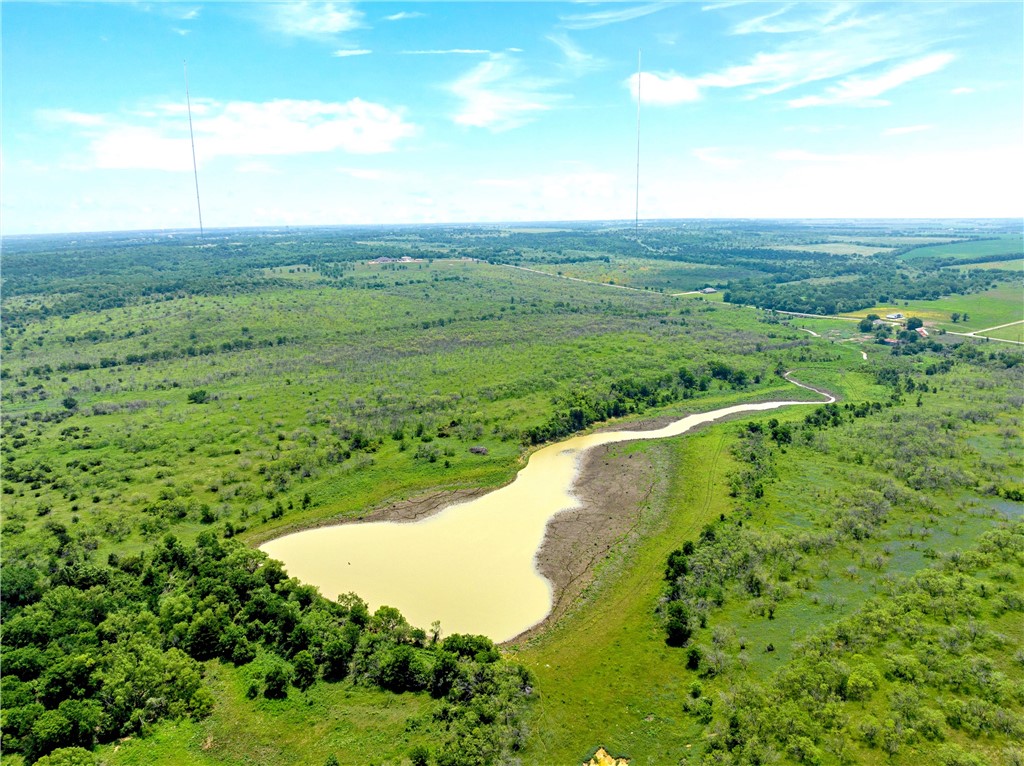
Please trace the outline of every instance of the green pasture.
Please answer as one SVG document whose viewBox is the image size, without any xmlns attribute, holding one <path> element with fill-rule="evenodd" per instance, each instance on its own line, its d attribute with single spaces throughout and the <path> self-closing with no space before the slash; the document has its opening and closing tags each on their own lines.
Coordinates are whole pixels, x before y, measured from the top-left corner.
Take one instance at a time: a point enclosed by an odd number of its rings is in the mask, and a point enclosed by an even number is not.
<svg viewBox="0 0 1024 766">
<path fill-rule="evenodd" d="M 826 553 L 805 555 L 792 581 L 801 583 L 769 620 L 750 611 L 750 602 L 730 598 L 691 639 L 691 645 L 722 652 L 729 670 L 713 680 L 685 668 L 686 650 L 666 647 L 656 612 L 664 588 L 661 575 L 669 551 L 696 537 L 705 525 L 740 512 L 728 494 L 728 478 L 742 468 L 731 453 L 738 423 L 727 423 L 667 442 L 624 445 L 618 449 L 642 451 L 653 461 L 654 494 L 640 530 L 611 554 L 577 608 L 552 629 L 523 647 L 512 647 L 512 656 L 530 666 L 538 676 L 540 694 L 531 711 L 532 737 L 525 757 L 529 762 L 574 763 L 599 746 L 639 764 L 688 762 L 706 747 L 708 733 L 680 705 L 697 685 L 714 700 L 745 678 L 763 683 L 798 657 L 800 642 L 826 624 L 856 613 L 889 579 L 906 577 L 932 564 L 946 552 L 969 548 L 1002 517 L 977 500 L 930 493 L 928 502 L 895 511 L 884 535 L 844 544 Z M 793 445 L 776 455 L 776 472 L 762 500 L 744 520 L 767 535 L 795 535 L 825 526 L 836 513 L 880 480 L 870 454 L 885 452 L 894 426 L 865 419 L 842 440 L 847 449 L 825 453 Z M 848 402 L 885 398 L 885 388 L 873 383 L 870 375 L 845 372 L 833 365 L 800 369 L 801 378 L 814 384 L 844 386 Z M 938 414 L 978 384 L 975 378 L 957 376 L 942 380 L 949 393 L 924 395 L 923 407 Z M 977 431 L 978 459 L 991 460 L 1001 447 L 998 424 Z M 739 423 L 774 419 L 798 425 L 808 410 L 792 408 L 742 418 Z M 975 402 L 995 414 L 999 396 L 981 393 Z M 852 762 L 871 762 L 878 752 L 863 748 Z M 913 764 L 916 757 L 912 748 L 893 762 Z M 973 741 L 955 737 L 971 748 Z"/>
<path fill-rule="evenodd" d="M 901 301 L 859 310 L 843 315 L 861 318 L 872 312 L 883 317 L 892 313 L 901 313 L 906 317 L 920 317 L 927 327 L 943 328 L 960 332 L 975 331 L 1024 319 L 1024 299 L 1018 286 L 1005 284 L 993 289 L 979 293 L 945 296 L 932 301 Z M 970 319 L 953 323 L 951 317 L 954 312 L 967 313 Z"/>
<path fill-rule="evenodd" d="M 985 332 L 980 335 L 983 337 L 992 337 L 990 338 L 1014 341 L 1018 343 L 1024 342 L 1024 320 L 1020 323 Z"/>
<path fill-rule="evenodd" d="M 36 463 L 66 471 L 60 482 L 9 483 L 5 503 L 5 542 L 14 549 L 32 546 L 32 530 L 54 520 L 94 534 L 99 551 L 138 550 L 171 530 L 189 540 L 205 528 L 228 529 L 255 541 L 325 519 L 358 516 L 379 505 L 432 490 L 502 485 L 513 477 L 522 457 L 521 430 L 545 422 L 558 395 L 605 386 L 627 375 L 660 375 L 712 354 L 742 362 L 768 382 L 778 361 L 796 357 L 810 337 L 792 328 L 762 322 L 756 311 L 717 303 L 572 283 L 514 269 L 459 260 L 386 267 L 357 265 L 343 272 L 352 282 L 340 288 L 297 266 L 283 267 L 266 289 L 234 295 L 190 296 L 44 319 L 12 333 L 5 361 L 4 411 L 10 418 L 27 418 L 34 412 L 71 413 L 59 422 L 34 422 L 10 429 L 9 460 L 27 470 Z M 354 450 L 349 444 L 359 434 L 368 446 Z M 159 355 L 127 364 L 129 354 Z M 206 402 L 189 401 L 196 391 L 206 392 Z M 485 447 L 487 454 L 471 454 L 472 446 Z"/>
<path fill-rule="evenodd" d="M 506 658 L 526 664 L 537 680 L 526 714 L 524 764 L 579 764 L 600 745 L 638 765 L 695 763 L 731 725 L 726 710 L 750 684 L 769 686 L 801 664 L 809 640 L 929 568 L 957 564 L 990 595 L 1024 581 L 1019 562 L 972 570 L 970 549 L 1024 507 L 1018 502 L 1023 466 L 1020 347 L 977 339 L 901 357 L 859 330 L 857 320 L 870 313 L 918 316 L 934 331 L 971 332 L 1024 319 L 1024 295 L 1012 285 L 930 301 L 898 301 L 833 318 L 792 316 L 724 303 L 722 295 L 675 294 L 757 274 L 758 249 L 831 250 L 839 260 L 928 241 L 904 259 L 1020 254 L 1020 235 L 966 242 L 909 224 L 887 236 L 883 228 L 808 231 L 652 227 L 645 242 L 669 255 L 707 256 L 708 264 L 625 254 L 639 244 L 586 227 L 367 233 L 336 241 L 324 234 L 285 245 L 252 244 L 252 267 L 233 266 L 241 252 L 217 252 L 225 266 L 215 279 L 172 248 L 150 254 L 159 268 L 183 270 L 167 284 L 147 271 L 145 259 L 123 270 L 118 253 L 96 250 L 96 275 L 18 273 L 3 301 L 2 533 L 5 565 L 102 584 L 108 561 L 154 550 L 169 533 L 188 543 L 205 531 L 255 544 L 289 531 L 365 513 L 398 500 L 442 491 L 498 486 L 512 480 L 530 452 L 529 431 L 630 386 L 666 394 L 614 421 L 620 424 L 781 398 L 805 403 L 716 423 L 675 439 L 615 445 L 611 450 L 649 462 L 650 495 L 637 526 L 597 564 L 593 581 L 559 622 L 530 640 L 505 647 Z M 436 748 L 445 736 L 445 704 L 422 693 L 396 694 L 346 680 L 290 689 L 287 699 L 248 698 L 253 668 L 202 658 L 214 702 L 211 715 L 198 721 L 166 720 L 97 748 L 98 763 L 115 765 L 322 764 L 333 754 L 341 763 L 407 766 L 412 746 Z M 685 648 L 665 644 L 666 559 L 687 541 L 699 543 L 706 530 L 755 536 L 751 551 L 783 550 L 791 566 L 757 570 L 768 591 L 756 596 L 742 577 L 725 578 Z M 868 699 L 824 702 L 820 709 L 847 719 L 845 751 L 832 741 L 814 743 L 804 762 L 913 764 L 939 762 L 940 748 L 954 745 L 998 764 L 1015 744 L 1003 730 L 972 736 L 941 722 L 943 741 L 910 737 L 889 754 L 857 733 L 869 714 L 885 721 L 907 706 L 907 684 L 889 674 Z M 1021 718 L 1020 613 L 1011 600 L 1004 614 L 990 605 L 945 627 L 935 655 L 982 659 L 963 672 L 998 699 L 1009 725 Z M 481 259 L 374 265 L 366 259 L 396 252 L 430 256 L 464 253 Z M 783 370 L 840 398 L 834 409 L 821 410 L 820 396 L 782 380 Z M 887 668 L 892 646 L 869 646 L 857 661 Z M 721 665 L 714 673 L 685 667 L 692 646 Z M 697 694 L 713 701 L 714 716 L 704 722 L 687 710 Z M 993 338 L 1024 341 L 1023 322 L 989 332 Z M 681 367 L 705 379 L 683 396 Z M 945 697 L 976 701 L 985 694 L 962 690 Z M 764 453 L 743 452 L 756 432 Z M 22 766 L 21 756 L 6 753 L 3 766 Z M 834 280 L 815 270 L 808 283 Z M 54 288 L 33 292 L 34 278 Z M 791 440 L 769 438 L 780 426 Z"/>
<path fill-rule="evenodd" d="M 110 766 L 209 766 L 227 763 L 257 763 L 263 766 L 286 766 L 294 764 L 312 764 L 319 766 L 333 753 L 342 764 L 408 764 L 407 753 L 414 745 L 430 743 L 436 725 L 429 718 L 437 703 L 425 695 L 393 693 L 346 684 L 318 684 L 305 692 L 293 690 L 285 700 L 249 699 L 244 694 L 248 682 L 246 670 L 213 662 L 207 664 L 208 679 L 217 701 L 212 716 L 199 722 L 183 721 L 167 723 L 156 728 L 152 737 L 138 738 L 102 748 L 97 755 Z"/>
<path fill-rule="evenodd" d="M 1024 237 L 1020 234 L 1006 234 L 990 239 L 974 240 L 927 246 L 912 249 L 900 256 L 904 259 L 912 261 L 924 258 L 948 258 L 967 259 L 999 255 L 1018 256 L 1024 251 Z"/>
<path fill-rule="evenodd" d="M 778 249 L 800 252 L 823 252 L 836 255 L 863 256 L 884 255 L 891 252 L 893 247 L 880 244 L 864 244 L 857 242 L 835 241 L 817 244 L 779 246 Z"/>
<path fill-rule="evenodd" d="M 527 266 L 553 274 L 607 284 L 615 284 L 668 293 L 697 290 L 709 285 L 721 285 L 732 279 L 743 278 L 757 273 L 751 269 L 734 266 L 723 266 L 637 257 L 626 258 L 611 256 L 608 263 L 602 260 L 565 263 L 523 262 Z"/>
<path fill-rule="evenodd" d="M 1000 270 L 1019 272 L 1024 271 L 1024 259 L 1016 258 L 1007 260 L 955 265 L 946 268 L 969 269 Z"/>
</svg>

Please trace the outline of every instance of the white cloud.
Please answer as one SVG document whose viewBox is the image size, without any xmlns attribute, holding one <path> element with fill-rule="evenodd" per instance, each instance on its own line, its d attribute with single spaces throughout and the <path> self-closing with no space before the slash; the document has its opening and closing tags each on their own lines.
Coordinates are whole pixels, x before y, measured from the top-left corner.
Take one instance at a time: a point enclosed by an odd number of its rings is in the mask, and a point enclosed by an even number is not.
<svg viewBox="0 0 1024 766">
<path fill-rule="evenodd" d="M 395 181 L 399 178 L 398 174 L 385 170 L 372 168 L 338 167 L 338 172 L 355 179 L 371 181 Z"/>
<path fill-rule="evenodd" d="M 486 49 L 460 49 L 436 49 L 414 50 L 406 50 L 399 52 L 403 55 L 490 55 L 492 52 Z"/>
<path fill-rule="evenodd" d="M 601 58 L 585 52 L 580 48 L 564 34 L 550 35 L 547 39 L 558 47 L 566 58 L 566 66 L 573 75 L 578 76 L 602 69 L 606 66 L 606 62 Z"/>
<path fill-rule="evenodd" d="M 934 126 L 925 124 L 920 125 L 902 126 L 889 128 L 882 131 L 882 136 L 893 136 L 910 134 L 930 130 Z"/>
<path fill-rule="evenodd" d="M 787 162 L 828 163 L 840 163 L 859 162 L 866 159 L 865 155 L 847 154 L 824 154 L 802 150 L 784 150 L 776 152 L 772 155 L 774 159 Z"/>
<path fill-rule="evenodd" d="M 410 12 L 402 11 L 385 17 L 385 20 L 390 21 L 398 21 L 424 17 L 426 14 L 419 12 Z"/>
<path fill-rule="evenodd" d="M 807 5 L 789 4 L 766 14 L 748 19 L 734 26 L 731 33 L 739 35 L 759 33 L 766 34 L 788 34 L 811 31 L 826 33 L 833 32 L 861 22 L 851 15 L 855 10 L 855 5 L 851 3 L 837 3 L 824 6 L 815 3 Z"/>
<path fill-rule="evenodd" d="M 591 13 L 567 15 L 559 17 L 561 24 L 569 29 L 591 29 L 611 24 L 619 23 L 642 17 L 662 10 L 671 4 L 666 2 L 658 2 L 637 6 L 633 6 L 614 10 L 596 11 Z"/>
<path fill-rule="evenodd" d="M 271 164 L 263 160 L 249 160 L 238 163 L 235 168 L 235 171 L 241 173 L 257 173 L 261 174 L 274 173 L 278 172 Z"/>
<path fill-rule="evenodd" d="M 638 95 L 645 105 L 670 105 L 699 100 L 701 96 L 699 81 L 678 75 L 660 75 L 656 73 L 645 72 L 638 78 L 637 74 L 631 75 L 627 82 L 635 101 Z"/>
<path fill-rule="evenodd" d="M 928 53 L 937 33 L 930 15 L 897 10 L 865 14 L 863 5 L 842 3 L 828 6 L 814 4 L 786 6 L 779 10 L 760 14 L 734 28 L 737 33 L 772 33 L 774 37 L 789 33 L 784 42 L 753 54 L 747 61 L 694 75 L 671 72 L 644 74 L 645 102 L 648 78 L 652 78 L 652 104 L 674 104 L 697 100 L 713 89 L 742 89 L 746 98 L 776 94 L 799 86 L 842 78 L 848 79 L 823 94 L 790 101 L 790 106 L 808 106 L 823 103 L 867 103 L 873 91 L 880 93 L 920 75 L 923 69 L 935 66 L 934 72 L 953 58 L 948 53 Z M 911 60 L 910 64 L 898 66 L 880 77 L 869 78 L 853 76 L 871 67 Z M 635 77 L 628 82 L 636 98 Z"/>
<path fill-rule="evenodd" d="M 346 3 L 322 2 L 308 2 L 304 1 L 271 5 L 268 23 L 275 30 L 288 36 L 318 39 L 325 38 L 360 28 L 362 23 L 363 14 Z"/>
<path fill-rule="evenodd" d="M 393 151 L 398 142 L 415 134 L 417 127 L 403 119 L 402 112 L 356 98 L 344 103 L 309 100 L 277 100 L 266 102 L 204 102 L 197 105 L 201 114 L 193 117 L 197 160 L 202 163 L 221 157 L 251 157 L 339 152 L 369 154 Z M 187 123 L 183 118 L 181 104 L 165 104 L 156 108 L 157 117 L 140 120 L 137 114 L 119 117 L 92 115 L 97 120 L 87 121 L 78 116 L 67 122 L 81 128 L 89 139 L 95 167 L 115 169 L 153 169 L 175 171 L 190 169 L 192 159 Z"/>
<path fill-rule="evenodd" d="M 975 92 L 975 89 L 971 87 L 958 87 L 951 90 L 951 94 L 956 95 L 965 95 L 970 94 Z"/>
<path fill-rule="evenodd" d="M 367 49 L 356 49 L 352 50 L 340 49 L 335 51 L 331 55 L 334 57 L 342 58 L 349 57 L 367 55 L 372 53 L 372 51 Z"/>
<path fill-rule="evenodd" d="M 921 77 L 937 72 L 954 60 L 954 55 L 946 53 L 937 53 L 896 66 L 881 74 L 874 77 L 853 76 L 845 79 L 836 85 L 828 87 L 823 95 L 802 97 L 788 101 L 789 106 L 796 108 L 815 106 L 845 104 L 859 106 L 883 106 L 891 103 L 877 97 L 891 90 Z"/>
<path fill-rule="evenodd" d="M 449 90 L 462 100 L 463 104 L 453 118 L 457 124 L 500 130 L 512 128 L 529 121 L 536 113 L 549 110 L 557 97 L 545 91 L 551 83 L 521 76 L 516 62 L 504 54 L 492 54 L 488 60 L 479 64 L 449 86 Z"/>
<path fill-rule="evenodd" d="M 693 156 L 702 161 L 715 167 L 726 169 L 736 168 L 742 164 L 740 160 L 732 157 L 723 156 L 718 152 L 722 151 L 716 147 L 704 147 L 702 148 L 695 148 L 692 152 Z"/>
<path fill-rule="evenodd" d="M 36 111 L 36 116 L 41 120 L 52 123 L 73 125 L 83 127 L 95 127 L 105 124 L 105 118 L 101 115 L 85 113 L 67 109 L 41 109 Z"/>
</svg>

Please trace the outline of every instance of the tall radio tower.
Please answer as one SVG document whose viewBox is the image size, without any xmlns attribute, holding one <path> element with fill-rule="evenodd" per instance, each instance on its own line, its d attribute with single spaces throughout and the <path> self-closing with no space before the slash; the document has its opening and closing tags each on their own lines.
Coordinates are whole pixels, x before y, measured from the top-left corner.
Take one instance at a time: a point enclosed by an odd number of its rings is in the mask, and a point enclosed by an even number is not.
<svg viewBox="0 0 1024 766">
<path fill-rule="evenodd" d="M 636 153 L 636 178 L 635 201 L 635 235 L 639 241 L 639 191 L 640 169 L 640 127 L 641 105 L 641 63 L 642 49 L 638 49 L 637 88 L 637 123 L 636 132 L 637 136 Z"/>
<path fill-rule="evenodd" d="M 199 190 L 197 167 L 191 110 L 187 71 L 187 62 L 183 61 L 185 83 L 190 135 L 196 194 L 200 233 L 201 240 L 204 236 Z"/>
</svg>

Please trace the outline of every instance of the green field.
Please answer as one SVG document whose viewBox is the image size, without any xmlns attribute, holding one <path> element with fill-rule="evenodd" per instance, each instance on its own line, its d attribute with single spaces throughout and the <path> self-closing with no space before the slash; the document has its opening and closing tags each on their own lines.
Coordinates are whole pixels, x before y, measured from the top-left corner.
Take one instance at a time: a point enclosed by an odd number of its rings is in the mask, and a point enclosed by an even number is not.
<svg viewBox="0 0 1024 766">
<path fill-rule="evenodd" d="M 865 244 L 839 241 L 827 243 L 802 245 L 790 245 L 781 247 L 780 249 L 806 252 L 823 252 L 838 255 L 864 256 L 883 255 L 891 252 L 893 248 L 878 244 Z"/>
<path fill-rule="evenodd" d="M 910 261 L 926 258 L 952 258 L 960 260 L 1000 255 L 1017 256 L 1024 252 L 1024 237 L 1020 234 L 1009 234 L 990 239 L 927 246 L 913 249 L 904 254 L 902 258 Z"/>
<path fill-rule="evenodd" d="M 992 290 L 968 295 L 947 296 L 931 301 L 904 301 L 871 307 L 846 314 L 852 317 L 863 317 L 872 312 L 883 317 L 892 313 L 901 313 L 905 316 L 916 316 L 924 320 L 926 326 L 961 332 L 971 332 L 1024 319 L 1024 296 L 1018 286 L 1004 285 Z M 954 312 L 967 313 L 969 319 L 953 323 L 951 317 Z"/>
<path fill-rule="evenodd" d="M 1003 270 L 1017 272 L 1024 271 L 1024 259 L 1007 260 L 967 264 L 949 267 L 947 268 L 972 269 Z"/>
<path fill-rule="evenodd" d="M 988 337 L 1014 341 L 1019 343 L 1024 342 L 1024 322 L 1021 323 L 981 333 L 984 337 Z"/>
<path fill-rule="evenodd" d="M 889 577 L 905 575 L 928 565 L 933 547 L 951 544 L 970 548 L 995 522 L 983 503 L 945 502 L 926 513 L 912 512 L 888 522 L 896 525 L 882 536 L 806 557 L 798 568 L 814 582 L 789 605 L 781 606 L 770 621 L 750 611 L 743 599 L 719 611 L 691 642 L 707 647 L 721 646 L 730 669 L 715 679 L 685 668 L 685 651 L 666 648 L 655 612 L 663 591 L 661 575 L 668 552 L 685 540 L 694 540 L 705 525 L 743 509 L 725 491 L 730 478 L 743 468 L 729 450 L 735 443 L 736 426 L 729 423 L 670 443 L 622 447 L 646 452 L 654 464 L 652 476 L 661 495 L 653 500 L 642 529 L 606 562 L 605 569 L 575 613 L 550 632 L 513 653 L 532 668 L 548 692 L 533 706 L 531 724 L 537 730 L 526 755 L 535 762 L 568 763 L 601 745 L 640 764 L 679 763 L 708 747 L 708 731 L 679 707 L 696 683 L 712 700 L 745 678 L 764 680 L 794 661 L 801 643 L 826 623 L 856 613 Z M 850 461 L 840 453 L 826 457 L 817 449 L 791 447 L 782 455 L 764 498 L 745 518 L 767 534 L 806 534 L 874 481 L 865 460 Z M 847 373 L 842 379 L 857 398 L 883 395 L 865 376 Z M 865 452 L 885 452 L 881 442 L 867 436 L 887 430 L 865 426 L 845 436 L 848 444 L 860 439 Z M 855 762 L 872 762 L 871 749 L 854 745 Z M 982 429 L 994 450 L 1000 441 L 994 425 Z M 798 423 L 803 415 L 792 411 L 777 415 L 784 422 Z M 913 748 L 893 762 L 916 763 Z M 945 407 L 946 397 L 935 397 L 929 406 Z M 959 380 L 956 389 L 971 388 L 969 380 Z M 981 743 L 957 738 L 973 750 Z M 920 525 L 923 538 L 909 531 Z M 804 377 L 819 383 L 811 370 Z M 999 748 L 981 746 L 995 755 Z M 1010 629 L 1019 636 L 1020 624 Z"/>
<path fill-rule="evenodd" d="M 607 284 L 614 284 L 668 293 L 695 290 L 711 285 L 725 284 L 730 279 L 745 277 L 756 272 L 742 268 L 631 257 L 627 258 L 609 258 L 610 262 L 594 261 L 577 263 L 539 264 L 531 266 L 547 273 Z"/>
<path fill-rule="evenodd" d="M 60 746 L 83 745 L 87 764 L 341 764 L 579 764 L 600 746 L 637 763 L 1012 763 L 1023 728 L 1019 583 L 1024 581 L 1024 539 L 1008 523 L 1024 511 L 1021 348 L 937 332 L 977 330 L 1022 319 L 1021 288 L 1004 275 L 997 287 L 933 300 L 900 300 L 849 314 L 899 312 L 924 319 L 933 338 L 892 349 L 848 319 L 803 317 L 723 302 L 725 293 L 674 295 L 717 271 L 794 291 L 915 289 L 934 274 L 855 255 L 816 256 L 803 245 L 842 234 L 786 228 L 785 224 L 652 226 L 641 242 L 591 226 L 289 232 L 288 237 L 213 233 L 202 251 L 176 242 L 32 241 L 4 254 L 2 401 L 2 725 L 4 766 L 21 766 Z M 632 528 L 593 564 L 593 579 L 557 624 L 497 652 L 489 641 L 433 633 L 349 596 L 330 603 L 252 549 L 271 536 L 450 491 L 499 486 L 511 480 L 534 447 L 613 420 L 627 424 L 774 398 L 814 398 L 781 377 L 785 370 L 840 397 L 835 406 L 812 404 L 745 416 L 672 439 L 616 445 L 609 453 L 634 466 L 623 480 L 651 488 Z M 1022 340 L 1023 323 L 992 333 Z M 365 263 L 410 254 L 421 262 Z"/>
</svg>

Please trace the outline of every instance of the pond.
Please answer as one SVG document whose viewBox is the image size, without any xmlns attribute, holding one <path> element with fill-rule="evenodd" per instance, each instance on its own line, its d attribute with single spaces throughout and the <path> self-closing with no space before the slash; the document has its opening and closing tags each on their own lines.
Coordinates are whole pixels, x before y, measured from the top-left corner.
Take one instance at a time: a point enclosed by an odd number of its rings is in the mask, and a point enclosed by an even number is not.
<svg viewBox="0 0 1024 766">
<path fill-rule="evenodd" d="M 317 587 L 330 600 L 348 591 L 358 593 L 374 609 L 383 604 L 398 608 L 413 626 L 426 628 L 438 619 L 445 634 L 462 633 L 483 634 L 499 642 L 511 639 L 544 619 L 552 607 L 552 586 L 536 569 L 535 560 L 549 520 L 557 513 L 578 505 L 572 491 L 583 452 L 596 446 L 625 441 L 657 439 L 680 435 L 700 424 L 736 414 L 818 402 L 778 401 L 736 405 L 685 417 L 661 429 L 646 431 L 614 431 L 577 436 L 535 451 L 513 482 L 479 498 L 450 506 L 428 518 L 414 522 L 384 522 L 350 523 L 301 531 L 267 542 L 260 549 L 283 563 L 288 574 Z"/>
</svg>

